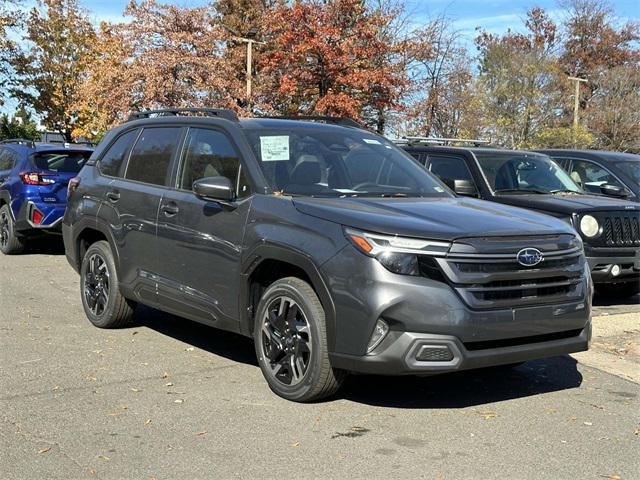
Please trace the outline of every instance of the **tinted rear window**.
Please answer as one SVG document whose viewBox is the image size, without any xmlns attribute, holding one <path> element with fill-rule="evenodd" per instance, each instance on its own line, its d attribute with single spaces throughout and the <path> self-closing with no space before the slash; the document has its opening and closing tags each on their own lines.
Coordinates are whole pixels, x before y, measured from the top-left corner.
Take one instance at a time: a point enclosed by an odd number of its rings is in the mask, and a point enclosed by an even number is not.
<svg viewBox="0 0 640 480">
<path fill-rule="evenodd" d="M 31 164 L 38 169 L 66 173 L 78 173 L 91 155 L 90 151 L 66 151 L 52 151 L 40 152 L 33 154 L 30 158 Z"/>
</svg>

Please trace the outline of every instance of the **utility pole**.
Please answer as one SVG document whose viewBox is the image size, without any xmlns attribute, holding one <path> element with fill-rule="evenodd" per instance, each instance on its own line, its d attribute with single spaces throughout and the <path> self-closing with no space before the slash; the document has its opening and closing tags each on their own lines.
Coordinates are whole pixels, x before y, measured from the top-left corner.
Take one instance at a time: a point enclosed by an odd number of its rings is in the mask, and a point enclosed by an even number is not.
<svg viewBox="0 0 640 480">
<path fill-rule="evenodd" d="M 246 63 L 246 88 L 247 108 L 250 108 L 250 101 L 252 93 L 252 52 L 253 44 L 265 45 L 265 42 L 255 40 L 255 36 L 257 33 L 257 28 L 252 28 L 248 33 L 248 37 L 242 37 L 237 32 L 230 28 L 225 26 L 224 28 L 233 34 L 233 40 L 246 43 L 247 44 Z"/>
<path fill-rule="evenodd" d="M 585 79 L 574 77 L 569 76 L 568 79 L 575 82 L 575 87 L 574 110 L 574 117 L 573 121 L 574 129 L 577 129 L 579 120 L 579 107 L 580 87 L 580 83 L 587 83 L 587 80 Z"/>
</svg>

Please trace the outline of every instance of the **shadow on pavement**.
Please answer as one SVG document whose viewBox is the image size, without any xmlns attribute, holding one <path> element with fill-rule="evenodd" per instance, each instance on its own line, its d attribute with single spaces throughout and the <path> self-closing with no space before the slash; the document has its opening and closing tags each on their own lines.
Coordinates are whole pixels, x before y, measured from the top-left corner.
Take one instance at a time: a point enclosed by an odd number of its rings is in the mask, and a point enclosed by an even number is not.
<svg viewBox="0 0 640 480">
<path fill-rule="evenodd" d="M 248 337 L 214 328 L 189 320 L 143 306 L 139 306 L 136 311 L 136 326 L 143 326 L 162 334 L 217 355 L 234 361 L 256 366 L 258 365 L 252 340 Z"/>
<path fill-rule="evenodd" d="M 580 387 L 583 378 L 577 369 L 577 363 L 572 357 L 563 356 L 533 361 L 512 369 L 494 368 L 423 377 L 410 376 L 388 377 L 369 375 L 355 375 L 349 376 L 336 398 L 377 406 L 401 408 L 460 408 Z M 252 340 L 246 337 L 216 329 L 146 307 L 139 307 L 137 312 L 138 326 L 143 326 L 193 346 L 236 362 L 258 367 Z"/>
<path fill-rule="evenodd" d="M 595 293 L 593 300 L 593 306 L 599 307 L 600 306 L 615 306 L 636 305 L 640 305 L 640 295 L 636 295 L 624 298 L 613 296 L 609 296 L 601 294 Z"/>
<path fill-rule="evenodd" d="M 572 357 L 562 356 L 528 362 L 516 368 L 509 369 L 497 367 L 424 377 L 393 377 L 351 376 L 338 394 L 341 398 L 370 405 L 400 408 L 460 408 L 525 397 L 579 387 L 582 382 L 582 376 L 577 369 L 577 363 Z"/>
<path fill-rule="evenodd" d="M 65 251 L 62 236 L 58 235 L 49 234 L 30 239 L 29 240 L 23 253 L 23 255 L 32 255 L 36 254 L 47 255 L 64 255 Z"/>
</svg>

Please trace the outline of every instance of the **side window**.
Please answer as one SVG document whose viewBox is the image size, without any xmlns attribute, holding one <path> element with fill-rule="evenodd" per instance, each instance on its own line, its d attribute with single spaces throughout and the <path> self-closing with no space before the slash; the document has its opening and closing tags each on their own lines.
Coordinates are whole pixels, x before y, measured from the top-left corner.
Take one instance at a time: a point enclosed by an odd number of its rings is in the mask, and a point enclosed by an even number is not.
<svg viewBox="0 0 640 480">
<path fill-rule="evenodd" d="M 125 178 L 128 179 L 156 185 L 165 185 L 167 174 L 172 157 L 179 139 L 181 129 L 177 127 L 155 127 L 151 128 L 144 128 L 138 140 L 132 150 L 126 170 Z"/>
<path fill-rule="evenodd" d="M 426 158 L 426 154 L 417 152 L 406 152 L 408 153 L 420 163 L 423 165 L 425 164 Z"/>
<path fill-rule="evenodd" d="M 137 129 L 125 133 L 118 138 L 108 149 L 99 162 L 98 168 L 103 175 L 112 176 L 114 177 L 119 175 L 120 168 L 126 155 L 129 150 L 139 131 Z"/>
<path fill-rule="evenodd" d="M 462 158 L 456 157 L 430 155 L 429 170 L 446 183 L 453 183 L 454 180 L 461 180 L 474 181 L 465 162 Z"/>
<path fill-rule="evenodd" d="M 621 187 L 623 187 L 612 174 L 603 168 L 596 164 L 591 162 L 579 160 L 573 160 L 570 173 L 571 178 L 582 188 L 588 192 L 601 194 L 600 186 L 606 183 Z"/>
<path fill-rule="evenodd" d="M 219 131 L 208 129 L 190 128 L 183 151 L 179 181 L 179 188 L 191 191 L 193 182 L 202 178 L 220 176 L 228 178 L 234 185 L 240 197 L 248 195 L 249 191 L 246 181 L 240 171 L 240 160 L 233 146 L 225 134 Z"/>
<path fill-rule="evenodd" d="M 0 148 L 0 171 L 10 170 L 14 167 L 17 156 L 14 152 L 6 148 Z"/>
</svg>

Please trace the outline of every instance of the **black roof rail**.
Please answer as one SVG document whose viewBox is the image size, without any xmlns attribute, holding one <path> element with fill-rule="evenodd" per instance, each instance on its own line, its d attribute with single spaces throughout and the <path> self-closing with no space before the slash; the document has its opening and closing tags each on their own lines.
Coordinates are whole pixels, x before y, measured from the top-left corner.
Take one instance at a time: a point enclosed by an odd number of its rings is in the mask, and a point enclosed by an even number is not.
<svg viewBox="0 0 640 480">
<path fill-rule="evenodd" d="M 235 122 L 239 121 L 235 112 L 229 109 L 203 108 L 171 108 L 167 109 L 148 110 L 130 113 L 127 121 L 131 121 L 140 119 L 149 118 L 153 116 L 157 117 L 162 116 L 177 116 L 183 113 L 195 113 L 206 114 L 206 116 L 220 117 Z"/>
<path fill-rule="evenodd" d="M 0 140 L 0 144 L 15 144 L 24 145 L 33 148 L 35 147 L 35 142 L 32 140 L 20 138 L 14 138 L 10 139 Z"/>
<path fill-rule="evenodd" d="M 364 129 L 365 127 L 361 124 L 353 119 L 348 117 L 340 117 L 324 115 L 293 115 L 289 116 L 273 116 L 259 117 L 262 118 L 289 120 L 312 121 L 319 121 L 342 126 L 359 128 Z"/>
<path fill-rule="evenodd" d="M 475 146 L 488 145 L 492 142 L 489 140 L 475 139 L 457 138 L 435 137 L 411 136 L 405 136 L 393 142 L 399 145 L 405 145 L 409 146 L 418 145 L 440 145 L 445 146 L 450 145 L 453 143 L 458 143 L 469 144 Z"/>
</svg>

